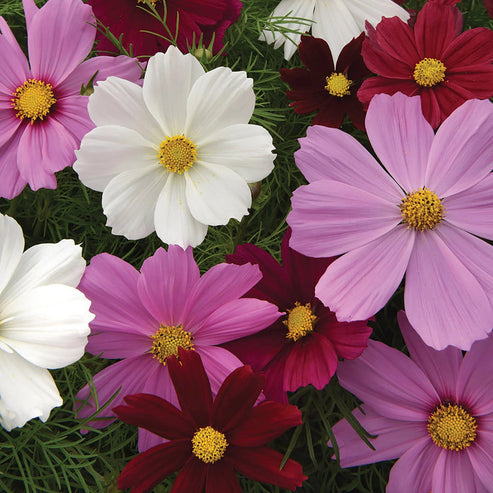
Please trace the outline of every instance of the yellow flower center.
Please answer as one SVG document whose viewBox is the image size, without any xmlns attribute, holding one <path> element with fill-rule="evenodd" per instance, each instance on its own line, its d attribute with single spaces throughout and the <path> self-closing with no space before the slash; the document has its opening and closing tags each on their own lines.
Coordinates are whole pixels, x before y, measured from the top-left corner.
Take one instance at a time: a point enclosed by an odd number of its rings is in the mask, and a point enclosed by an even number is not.
<svg viewBox="0 0 493 493">
<path fill-rule="evenodd" d="M 312 312 L 310 303 L 303 305 L 296 301 L 294 308 L 287 310 L 288 314 L 288 319 L 283 321 L 283 324 L 287 326 L 288 330 L 285 337 L 295 342 L 313 331 L 313 327 L 317 317 Z"/>
<path fill-rule="evenodd" d="M 205 463 L 210 464 L 217 462 L 224 456 L 228 443 L 224 434 L 216 430 L 210 426 L 207 426 L 199 429 L 192 438 L 192 452 L 194 455 Z"/>
<path fill-rule="evenodd" d="M 413 76 L 417 84 L 424 87 L 432 87 L 445 80 L 445 76 L 446 68 L 441 61 L 433 58 L 425 58 L 417 63 L 414 70 Z"/>
<path fill-rule="evenodd" d="M 160 160 L 159 162 L 166 168 L 168 172 L 173 172 L 181 174 L 190 168 L 196 160 L 197 156 L 197 147 L 188 139 L 183 134 L 170 137 L 166 137 L 166 140 L 161 142 L 158 156 Z"/>
<path fill-rule="evenodd" d="M 476 438 L 477 423 L 475 418 L 468 413 L 461 405 L 448 403 L 447 405 L 441 404 L 429 417 L 427 427 L 428 432 L 435 444 L 445 449 L 458 451 L 470 446 Z"/>
<path fill-rule="evenodd" d="M 159 1 L 157 0 L 148 0 L 148 4 L 149 3 L 154 7 L 155 7 L 157 2 Z M 146 0 L 137 0 L 137 3 L 146 4 Z"/>
<path fill-rule="evenodd" d="M 56 102 L 51 84 L 39 80 L 29 79 L 16 89 L 11 100 L 11 104 L 16 112 L 16 116 L 22 120 L 25 118 L 30 119 L 32 125 L 37 118 L 41 120 L 48 115 L 52 107 Z"/>
<path fill-rule="evenodd" d="M 164 366 L 168 357 L 172 355 L 178 356 L 178 348 L 181 347 L 186 350 L 193 350 L 193 338 L 192 334 L 184 330 L 181 326 L 166 326 L 162 325 L 151 338 L 154 340 L 150 351 Z"/>
<path fill-rule="evenodd" d="M 434 192 L 425 187 L 409 194 L 401 200 L 400 208 L 403 220 L 411 228 L 421 231 L 428 229 L 433 229 L 442 219 L 445 211 L 442 202 Z"/>
<path fill-rule="evenodd" d="M 326 90 L 333 96 L 342 97 L 350 94 L 350 87 L 353 81 L 348 79 L 344 74 L 335 72 L 328 76 L 326 78 L 327 85 L 323 88 Z"/>
</svg>

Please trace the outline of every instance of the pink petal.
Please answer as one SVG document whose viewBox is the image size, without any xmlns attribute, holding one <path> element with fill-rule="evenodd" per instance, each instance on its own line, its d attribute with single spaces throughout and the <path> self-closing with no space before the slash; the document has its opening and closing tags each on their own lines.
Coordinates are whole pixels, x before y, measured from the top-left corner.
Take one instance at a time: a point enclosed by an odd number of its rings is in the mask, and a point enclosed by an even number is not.
<svg viewBox="0 0 493 493">
<path fill-rule="evenodd" d="M 94 20 L 91 7 L 82 3 L 78 0 L 51 0 L 40 9 L 31 19 L 28 32 L 28 47 L 31 69 L 34 77 L 49 82 L 54 86 L 63 81 L 88 55 L 94 43 L 96 33 L 96 29 L 92 24 Z"/>
<path fill-rule="evenodd" d="M 433 142 L 430 153 L 426 177 L 426 186 L 432 190 L 440 197 L 447 197 L 465 190 L 476 184 L 490 173 L 493 160 L 493 105 L 487 100 L 469 100 L 454 111 L 440 127 Z"/>
<path fill-rule="evenodd" d="M 389 201 L 400 201 L 403 193 L 389 175 L 385 172 L 373 157 L 358 141 L 348 134 L 339 130 L 322 126 L 310 126 L 307 130 L 307 137 L 299 139 L 301 147 L 294 155 L 296 163 L 309 182 L 324 179 L 339 181 L 355 187 Z"/>
<path fill-rule="evenodd" d="M 493 485 L 493 430 L 490 425 L 487 429 L 481 429 L 474 443 L 466 449 L 468 457 L 472 465 L 475 474 L 485 489 L 489 492 L 491 491 L 491 485 Z M 478 489 L 477 491 L 483 491 Z"/>
<path fill-rule="evenodd" d="M 277 320 L 281 314 L 276 306 L 266 301 L 249 298 L 242 298 L 230 302 L 220 307 L 210 315 L 200 328 L 194 332 L 194 337 L 197 343 L 207 345 L 213 345 L 220 344 L 256 333 L 267 327 Z"/>
<path fill-rule="evenodd" d="M 444 240 L 450 234 L 450 228 L 442 224 L 432 231 L 418 232 L 407 270 L 404 300 L 406 313 L 410 323 L 427 345 L 439 350 L 451 345 L 467 350 L 475 340 L 482 339 L 492 330 L 493 310 L 483 288 L 475 277 L 456 254 L 449 248 Z"/>
<path fill-rule="evenodd" d="M 401 352 L 382 343 L 369 340 L 367 348 L 360 357 L 354 360 L 340 362 L 337 373 L 341 385 L 362 400 L 366 408 L 370 407 L 384 417 L 405 421 L 427 422 L 430 411 L 440 402 L 440 398 L 429 379 L 415 363 Z"/>
<path fill-rule="evenodd" d="M 0 175 L 2 178 L 0 181 L 0 197 L 11 199 L 19 195 L 27 183 L 25 179 L 20 176 L 17 164 L 17 152 L 22 132 L 19 131 L 7 142 L 0 146 Z"/>
<path fill-rule="evenodd" d="M 55 112 L 52 117 L 60 123 L 66 130 L 72 134 L 76 143 L 75 149 L 80 147 L 80 142 L 84 135 L 94 128 L 94 125 L 89 116 L 87 108 L 88 100 L 87 96 L 75 95 L 57 100 L 56 114 Z"/>
<path fill-rule="evenodd" d="M 438 458 L 433 472 L 432 487 L 432 491 L 443 492 L 456 491 L 462 493 L 477 493 L 475 473 L 469 457 L 469 453 L 459 453 L 454 451 L 442 450 Z M 488 467 L 491 469 L 493 462 L 490 457 Z M 489 478 L 493 480 L 493 475 L 489 473 Z M 493 484 L 490 480 L 489 484 L 490 486 Z"/>
<path fill-rule="evenodd" d="M 359 437 L 347 420 L 343 419 L 332 427 L 339 449 L 341 467 L 350 467 L 394 459 L 399 457 L 412 446 L 415 441 L 426 434 L 426 427 L 423 423 L 395 420 L 384 417 L 363 405 L 364 415 L 359 409 L 355 409 L 352 414 L 367 432 L 378 437 L 369 440 L 376 450 L 373 450 Z"/>
<path fill-rule="evenodd" d="M 176 245 L 170 245 L 167 251 L 162 248 L 158 249 L 153 256 L 144 261 L 141 270 L 141 275 L 138 281 L 137 287 L 140 299 L 143 304 L 156 320 L 165 325 L 178 325 L 184 322 L 185 310 L 185 304 L 200 277 L 198 266 L 194 260 L 191 247 L 185 250 Z M 185 325 L 186 330 L 190 330 L 188 325 Z"/>
<path fill-rule="evenodd" d="M 223 263 L 214 266 L 205 273 L 194 286 L 189 293 L 184 310 L 184 326 L 188 327 L 192 330 L 196 330 L 201 326 L 208 316 L 223 305 L 242 296 L 258 282 L 262 276 L 258 266 L 249 264 L 240 265 L 227 264 Z"/>
<path fill-rule="evenodd" d="M 400 458 L 396 463 L 391 470 L 388 484 L 386 490 L 387 493 L 403 493 L 403 485 L 407 488 L 405 491 L 413 492 L 430 492 L 432 484 L 432 477 L 436 462 L 440 454 L 444 450 L 435 445 L 428 436 L 426 436 L 414 443 Z"/>
<path fill-rule="evenodd" d="M 391 96 L 384 94 L 376 95 L 370 103 L 365 122 L 368 135 L 373 148 L 386 169 L 403 188 L 406 192 L 411 192 L 423 187 L 427 162 L 434 135 L 433 129 L 424 118 L 421 108 L 421 98 L 417 96 L 410 98 L 400 93 Z"/>
<path fill-rule="evenodd" d="M 9 146 L 9 142 L 16 133 L 21 134 L 23 129 L 19 130 L 19 126 L 21 126 L 22 120 L 15 116 L 15 111 L 12 106 L 10 101 L 12 93 L 10 94 L 8 100 L 2 101 L 4 95 L 0 94 L 0 149 L 5 146 Z M 20 138 L 17 135 L 17 140 Z"/>
<path fill-rule="evenodd" d="M 344 255 L 331 264 L 316 286 L 315 293 L 318 298 L 335 313 L 339 321 L 350 322 L 354 320 L 365 320 L 370 318 L 384 306 L 398 287 L 405 273 L 413 247 L 415 235 L 414 231 L 409 230 L 400 224 L 388 233 L 367 244 Z"/>
<path fill-rule="evenodd" d="M 24 0 L 22 1 L 25 14 L 26 24 L 26 25 L 28 29 L 29 30 L 32 19 L 39 10 L 34 1 L 35 0 Z"/>
<path fill-rule="evenodd" d="M 298 188 L 293 194 L 292 201 L 292 210 L 286 219 L 292 230 L 292 235 L 290 241 L 290 247 L 306 255 L 314 257 L 328 257 L 341 254 L 360 247 L 384 235 L 395 228 L 402 218 L 399 208 L 396 204 L 383 199 L 364 190 L 341 182 L 325 180 L 320 180 Z"/>
<path fill-rule="evenodd" d="M 441 351 L 438 351 L 426 345 L 408 321 L 404 311 L 398 312 L 398 322 L 408 350 L 411 358 L 424 373 L 428 378 L 436 390 L 439 396 L 441 401 L 456 401 L 456 386 L 457 378 L 462 361 L 462 352 L 456 348 L 451 346 Z"/>
<path fill-rule="evenodd" d="M 493 240 L 493 175 L 491 173 L 475 185 L 459 193 L 448 196 L 442 202 L 445 209 L 445 217 L 447 222 L 459 228 L 489 240 Z"/>
</svg>

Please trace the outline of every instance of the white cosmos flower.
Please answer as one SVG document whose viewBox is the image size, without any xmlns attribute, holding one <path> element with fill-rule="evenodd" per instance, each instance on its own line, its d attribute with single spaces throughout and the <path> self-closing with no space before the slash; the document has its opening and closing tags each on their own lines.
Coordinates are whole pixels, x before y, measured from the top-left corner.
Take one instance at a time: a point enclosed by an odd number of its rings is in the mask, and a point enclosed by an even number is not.
<svg viewBox="0 0 493 493">
<path fill-rule="evenodd" d="M 23 253 L 24 241 L 22 230 L 15 220 L 7 216 L 0 215 L 0 424 L 7 430 L 22 426 L 35 416 L 46 422 L 52 409 L 63 402 L 48 369 L 62 368 L 80 359 L 84 352 L 90 330 L 89 323 L 94 317 L 89 311 L 90 301 L 76 288 L 85 269 L 85 262 L 81 255 L 81 248 L 71 240 L 63 240 L 56 244 L 41 244 L 31 247 Z"/>
<path fill-rule="evenodd" d="M 126 80 L 114 77 L 99 83 L 89 99 L 88 111 L 96 127 L 83 138 L 74 168 L 85 185 L 102 193 L 103 209 L 113 233 L 132 239 L 142 238 L 155 231 L 164 242 L 184 247 L 200 245 L 206 234 L 208 225 L 225 225 L 231 218 L 242 219 L 251 204 L 251 194 L 248 184 L 264 179 L 273 168 L 272 138 L 262 126 L 248 124 L 255 106 L 253 83 L 244 72 L 234 72 L 224 66 L 205 72 L 198 60 L 190 54 L 185 55 L 171 45 L 165 54 L 159 53 L 150 58 L 142 87 Z"/>
<path fill-rule="evenodd" d="M 374 26 L 379 23 L 382 17 L 392 17 L 397 16 L 406 22 L 409 18 L 408 12 L 391 0 L 282 0 L 272 13 L 271 18 L 280 18 L 295 17 L 313 21 L 311 25 L 311 33 L 315 37 L 324 39 L 329 44 L 334 61 L 336 61 L 343 47 L 365 30 L 365 22 L 367 21 Z M 287 37 L 274 29 L 265 29 L 259 38 L 270 44 L 274 42 L 274 48 L 278 48 L 284 43 L 284 59 L 289 60 L 296 51 L 303 33 L 310 30 L 310 26 L 297 20 L 286 22 L 283 18 L 282 23 L 283 28 L 299 32 L 296 34 L 287 32 Z M 275 24 L 280 19 L 271 19 Z"/>
</svg>

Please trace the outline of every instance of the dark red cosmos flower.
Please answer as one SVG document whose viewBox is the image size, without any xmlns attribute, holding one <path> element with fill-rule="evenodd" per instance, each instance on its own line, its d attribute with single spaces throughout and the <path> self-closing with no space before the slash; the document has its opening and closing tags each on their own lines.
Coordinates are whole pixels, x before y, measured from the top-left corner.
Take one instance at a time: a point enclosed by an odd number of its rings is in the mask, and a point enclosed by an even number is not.
<svg viewBox="0 0 493 493">
<path fill-rule="evenodd" d="M 362 54 L 367 67 L 378 75 L 365 80 L 358 92 L 359 99 L 367 106 L 375 94 L 382 93 L 393 94 L 399 91 L 409 96 L 420 95 L 423 114 L 434 129 L 455 109 L 469 99 L 489 99 L 493 94 L 493 32 L 485 28 L 475 28 L 460 34 L 462 19 L 455 6 L 428 2 L 418 14 L 414 30 L 398 18 L 385 18 L 374 28 L 367 26 L 368 37 L 363 44 Z"/>
<path fill-rule="evenodd" d="M 298 67 L 291 69 L 280 69 L 281 79 L 290 85 L 292 89 L 286 92 L 288 99 L 295 101 L 290 104 L 296 113 L 301 114 L 317 111 L 312 124 L 340 128 L 346 112 L 357 128 L 364 130 L 364 120 L 365 112 L 362 104 L 358 99 L 356 94 L 361 84 L 362 80 L 370 74 L 363 61 L 361 54 L 361 48 L 365 36 L 363 32 L 359 37 L 355 38 L 343 48 L 339 56 L 335 68 L 332 55 L 328 44 L 322 39 L 304 35 L 299 46 L 299 55 L 306 69 Z"/>
<path fill-rule="evenodd" d="M 237 20 L 241 12 L 242 4 L 240 0 L 166 0 L 167 11 L 166 24 L 174 37 L 178 20 L 177 46 L 184 53 L 188 52 L 187 44 L 192 46 L 194 38 L 196 45 L 203 33 L 203 45 L 207 47 L 214 36 L 213 52 L 217 53 L 223 46 L 222 41 L 226 29 Z M 128 50 L 131 43 L 134 55 L 150 56 L 159 51 L 166 51 L 170 43 L 161 37 L 147 32 L 160 34 L 168 38 L 170 37 L 160 22 L 141 7 L 147 8 L 144 0 L 87 0 L 92 7 L 96 18 L 118 38 L 123 32 L 123 46 Z M 115 52 L 115 47 L 102 33 L 98 33 L 98 43 L 97 48 L 99 52 Z M 150 0 L 162 18 L 164 9 L 162 0 Z"/>
<path fill-rule="evenodd" d="M 330 380 L 336 370 L 339 357 L 353 359 L 359 356 L 367 345 L 367 340 L 371 333 L 366 321 L 338 322 L 334 314 L 315 297 L 315 286 L 323 273 L 335 258 L 321 259 L 306 257 L 287 246 L 292 232 L 288 229 L 283 239 L 281 250 L 283 267 L 270 254 L 252 244 L 240 245 L 233 254 L 226 257 L 227 262 L 241 265 L 248 262 L 259 265 L 263 278 L 244 296 L 267 300 L 279 307 L 280 311 L 286 311 L 287 315 L 259 333 L 230 342 L 224 345 L 244 362 L 250 364 L 256 371 L 263 370 L 266 378 L 264 393 L 268 399 L 287 402 L 287 391 L 294 391 L 300 387 L 311 384 L 318 389 L 322 389 Z"/>
<path fill-rule="evenodd" d="M 239 367 L 226 378 L 213 401 L 209 382 L 199 355 L 195 352 L 179 349 L 179 361 L 174 355 L 168 358 L 169 371 L 179 400 L 181 411 L 164 399 L 150 394 L 137 394 L 125 397 L 126 405 L 114 407 L 113 411 L 120 419 L 130 424 L 138 426 L 169 440 L 142 453 L 129 462 L 118 478 L 118 489 L 131 488 L 133 493 L 143 493 L 150 490 L 173 472 L 180 470 L 170 493 L 218 493 L 223 492 L 242 493 L 235 471 L 254 480 L 270 483 L 294 491 L 307 477 L 303 475 L 301 464 L 289 459 L 279 471 L 283 456 L 278 452 L 264 445 L 294 426 L 302 424 L 301 414 L 298 407 L 266 401 L 254 406 L 265 382 L 263 375 L 256 373 L 248 366 Z"/>
</svg>

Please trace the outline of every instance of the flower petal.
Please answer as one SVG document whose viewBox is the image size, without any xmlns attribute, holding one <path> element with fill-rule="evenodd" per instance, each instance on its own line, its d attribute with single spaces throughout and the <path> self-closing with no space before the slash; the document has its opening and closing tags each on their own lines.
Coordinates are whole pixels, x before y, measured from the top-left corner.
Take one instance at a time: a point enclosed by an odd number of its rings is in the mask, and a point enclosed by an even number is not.
<svg viewBox="0 0 493 493">
<path fill-rule="evenodd" d="M 22 132 L 18 131 L 13 135 L 11 139 L 4 144 L 0 146 L 0 174 L 3 178 L 0 182 L 0 197 L 4 198 L 11 199 L 20 194 L 27 184 L 27 180 L 20 175 L 17 162 L 17 152 Z"/>
<path fill-rule="evenodd" d="M 0 423 L 8 432 L 17 427 L 21 427 L 32 418 L 38 417 L 43 421 L 47 420 L 52 409 L 62 405 L 63 401 L 49 372 L 29 362 L 16 353 L 10 353 L 0 350 L 0 365 L 1 371 L 7 378 L 1 379 L 0 388 Z"/>
<path fill-rule="evenodd" d="M 242 493 L 242 491 L 237 477 L 233 469 L 227 466 L 222 462 L 218 462 L 217 465 L 210 465 L 207 472 L 206 488 L 205 493 L 227 492 L 230 493 Z"/>
<path fill-rule="evenodd" d="M 487 430 L 484 426 L 479 433 L 474 443 L 466 449 L 468 457 L 473 468 L 473 472 L 482 484 L 486 491 L 490 491 L 493 480 L 493 431 L 490 424 Z M 479 488 L 473 491 L 481 493 L 483 492 Z"/>
<path fill-rule="evenodd" d="M 209 465 L 192 455 L 190 457 L 178 474 L 173 484 L 174 493 L 203 493 L 205 485 L 207 484 L 207 476 Z"/>
<path fill-rule="evenodd" d="M 339 321 L 348 322 L 355 320 L 366 320 L 371 317 L 384 306 L 398 287 L 406 271 L 413 247 L 415 235 L 413 231 L 408 230 L 401 224 L 388 233 L 373 241 L 344 255 L 330 265 L 325 273 L 320 279 L 315 289 L 316 296 L 335 313 Z"/>
<path fill-rule="evenodd" d="M 433 473 L 432 487 L 432 491 L 441 491 L 445 492 L 452 491 L 459 491 L 462 493 L 477 493 L 477 489 L 475 485 L 475 472 L 473 467 L 469 458 L 469 453 L 460 454 L 454 453 L 455 451 L 442 450 L 442 453 L 438 456 Z M 488 466 L 490 469 L 493 465 L 493 461 L 489 457 Z M 490 472 L 488 475 L 491 480 L 493 476 Z M 477 448 L 475 443 L 473 448 Z"/>
<path fill-rule="evenodd" d="M 15 272 L 23 254 L 24 244 L 24 239 L 22 230 L 19 224 L 12 218 L 8 216 L 0 214 L 0 293 L 1 293 Z"/>
<path fill-rule="evenodd" d="M 56 113 L 49 116 L 54 119 L 72 135 L 78 147 L 82 138 L 91 130 L 95 127 L 94 126 L 89 117 L 87 109 L 87 96 L 73 95 L 72 96 L 66 97 L 57 101 Z"/>
<path fill-rule="evenodd" d="M 292 230 L 292 235 L 290 241 L 290 247 L 308 256 L 317 257 L 328 257 L 341 254 L 368 244 L 391 232 L 402 220 L 401 213 L 397 205 L 356 187 L 335 181 L 320 180 L 298 188 L 293 194 L 292 201 L 292 210 L 286 219 Z"/>
</svg>

